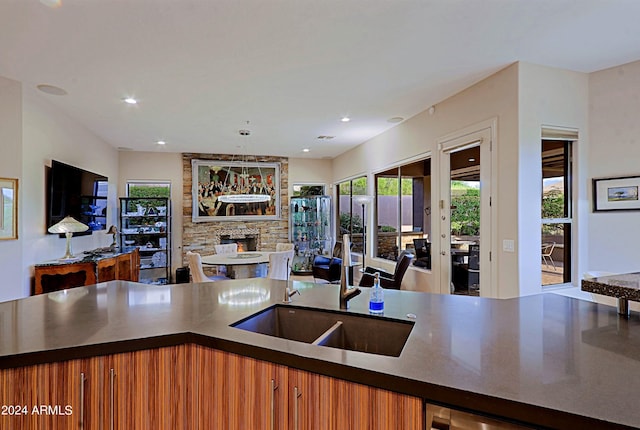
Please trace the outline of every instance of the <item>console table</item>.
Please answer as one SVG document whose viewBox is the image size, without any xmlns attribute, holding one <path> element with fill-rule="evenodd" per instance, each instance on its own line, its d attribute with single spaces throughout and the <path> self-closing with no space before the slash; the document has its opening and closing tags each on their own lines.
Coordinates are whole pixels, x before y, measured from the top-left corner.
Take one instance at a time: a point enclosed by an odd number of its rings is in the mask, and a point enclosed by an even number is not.
<svg viewBox="0 0 640 430">
<path fill-rule="evenodd" d="M 137 282 L 139 278 L 140 260 L 138 247 L 124 252 L 115 251 L 100 253 L 92 253 L 82 259 L 68 262 L 57 260 L 48 261 L 34 266 L 35 278 L 34 294 L 36 295 L 74 287 L 89 285 L 114 280 L 123 280 Z"/>
</svg>

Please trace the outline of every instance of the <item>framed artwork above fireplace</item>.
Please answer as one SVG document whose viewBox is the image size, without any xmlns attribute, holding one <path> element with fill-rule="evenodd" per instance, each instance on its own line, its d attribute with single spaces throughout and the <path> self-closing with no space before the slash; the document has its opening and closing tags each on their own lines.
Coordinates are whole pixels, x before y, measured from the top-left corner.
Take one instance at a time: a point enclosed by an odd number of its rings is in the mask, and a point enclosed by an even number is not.
<svg viewBox="0 0 640 430">
<path fill-rule="evenodd" d="M 192 222 L 223 221 L 234 221 L 275 220 L 280 218 L 280 163 L 212 160 L 204 160 L 192 159 L 192 197 L 193 203 Z"/>
</svg>

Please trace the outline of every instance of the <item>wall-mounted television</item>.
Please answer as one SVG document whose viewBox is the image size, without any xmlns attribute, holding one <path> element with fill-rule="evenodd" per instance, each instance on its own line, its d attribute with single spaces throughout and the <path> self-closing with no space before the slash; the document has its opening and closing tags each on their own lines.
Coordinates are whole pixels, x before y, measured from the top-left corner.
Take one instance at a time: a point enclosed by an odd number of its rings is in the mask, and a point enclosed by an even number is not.
<svg viewBox="0 0 640 430">
<path fill-rule="evenodd" d="M 52 164 L 49 174 L 49 181 L 47 217 L 47 229 L 60 221 L 66 216 L 71 216 L 77 220 L 89 226 L 89 233 L 95 230 L 106 230 L 108 193 L 108 180 L 106 176 L 95 173 L 54 160 L 52 160 Z"/>
</svg>

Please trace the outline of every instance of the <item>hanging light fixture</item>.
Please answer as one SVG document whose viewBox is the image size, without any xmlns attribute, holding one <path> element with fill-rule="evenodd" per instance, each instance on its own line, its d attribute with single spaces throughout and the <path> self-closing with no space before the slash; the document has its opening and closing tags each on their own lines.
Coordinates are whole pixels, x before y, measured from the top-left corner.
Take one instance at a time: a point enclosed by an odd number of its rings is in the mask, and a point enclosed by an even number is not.
<svg viewBox="0 0 640 430">
<path fill-rule="evenodd" d="M 218 196 L 218 200 L 224 203 L 253 203 L 266 202 L 270 201 L 271 197 L 269 194 L 255 193 L 242 193 L 242 188 L 239 194 L 231 194 L 231 185 L 230 181 L 231 175 L 231 164 L 233 164 L 233 158 L 229 166 L 225 180 L 225 182 L 227 193 Z M 248 157 L 243 156 L 241 164 L 241 171 L 239 175 L 242 179 L 242 186 L 250 189 L 249 181 L 248 180 L 250 176 L 248 168 Z M 255 166 L 258 170 L 258 175 L 262 183 L 264 177 L 261 171 L 259 163 L 256 158 Z M 246 137 L 250 135 L 250 130 L 244 129 L 239 131 L 239 134 Z M 247 125 L 250 123 L 247 120 Z M 266 187 L 260 186 L 264 189 Z"/>
</svg>

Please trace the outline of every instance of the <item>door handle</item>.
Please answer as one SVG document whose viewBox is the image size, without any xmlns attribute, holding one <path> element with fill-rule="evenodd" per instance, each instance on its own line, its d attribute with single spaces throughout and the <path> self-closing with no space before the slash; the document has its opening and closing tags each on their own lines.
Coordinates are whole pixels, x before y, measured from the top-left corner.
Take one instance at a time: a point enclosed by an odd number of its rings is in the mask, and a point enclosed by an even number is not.
<svg viewBox="0 0 640 430">
<path fill-rule="evenodd" d="M 294 430 L 299 430 L 299 413 L 298 398 L 301 397 L 302 393 L 300 391 L 297 386 L 295 387 L 294 388 Z"/>
<path fill-rule="evenodd" d="M 80 374 L 80 391 L 79 395 L 80 399 L 80 429 L 84 429 L 84 408 L 85 398 L 84 400 L 85 394 L 85 383 L 86 379 L 85 374 L 86 373 L 82 372 Z"/>
<path fill-rule="evenodd" d="M 275 430 L 275 392 L 278 387 L 274 379 L 272 379 L 271 382 L 271 391 L 270 412 L 271 415 L 270 420 L 270 430 Z"/>
<path fill-rule="evenodd" d="M 110 401 L 109 399 L 110 405 L 110 414 L 109 429 L 112 430 L 114 429 L 114 410 L 115 382 L 115 372 L 113 368 L 111 368 L 110 371 Z"/>
</svg>

